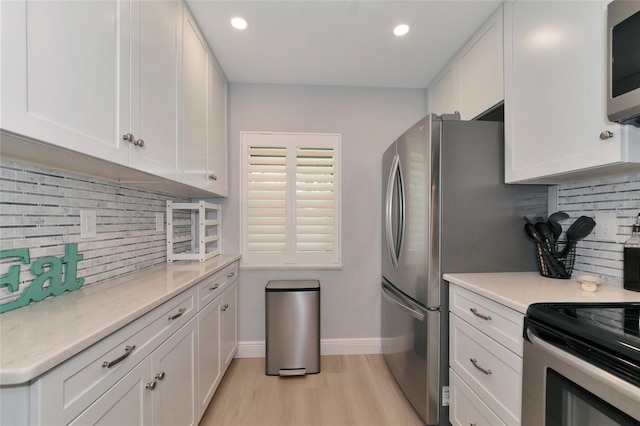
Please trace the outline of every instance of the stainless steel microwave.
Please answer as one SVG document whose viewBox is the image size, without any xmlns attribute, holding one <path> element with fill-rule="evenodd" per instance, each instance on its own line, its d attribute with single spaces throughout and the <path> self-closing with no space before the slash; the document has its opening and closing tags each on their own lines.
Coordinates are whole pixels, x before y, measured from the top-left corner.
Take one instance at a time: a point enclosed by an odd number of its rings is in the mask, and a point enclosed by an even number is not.
<svg viewBox="0 0 640 426">
<path fill-rule="evenodd" d="M 615 0 L 608 5 L 608 85 L 607 108 L 608 117 L 612 121 L 640 126 L 640 0 Z"/>
</svg>

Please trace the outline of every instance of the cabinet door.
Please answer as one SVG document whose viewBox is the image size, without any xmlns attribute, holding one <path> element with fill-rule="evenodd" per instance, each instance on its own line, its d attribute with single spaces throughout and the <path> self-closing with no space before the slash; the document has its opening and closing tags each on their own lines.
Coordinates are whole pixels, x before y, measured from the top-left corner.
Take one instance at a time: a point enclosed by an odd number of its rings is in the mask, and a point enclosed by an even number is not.
<svg viewBox="0 0 640 426">
<path fill-rule="evenodd" d="M 458 62 L 456 61 L 445 69 L 444 73 L 433 87 L 429 89 L 430 109 L 430 113 L 441 114 L 451 114 L 460 110 L 458 87 Z"/>
<path fill-rule="evenodd" d="M 219 195 L 228 196 L 227 140 L 227 83 L 223 73 L 221 72 L 211 54 L 209 69 L 209 116 L 208 161 L 208 175 L 211 185 L 209 189 Z"/>
<path fill-rule="evenodd" d="M 152 425 L 151 418 L 152 401 L 150 395 L 151 390 L 146 388 L 147 383 L 151 381 L 151 359 L 147 357 L 97 400 L 69 424 L 73 426 L 96 425 Z M 57 423 L 54 419 L 45 419 L 46 422 Z"/>
<path fill-rule="evenodd" d="M 209 54 L 207 46 L 199 31 L 197 25 L 185 7 L 183 25 L 183 140 L 184 146 L 183 173 L 184 183 L 199 187 L 204 187 L 208 186 L 207 169 L 207 143 L 208 121 L 212 118 L 208 108 L 208 80 Z"/>
<path fill-rule="evenodd" d="M 482 28 L 474 38 L 467 49 L 461 53 L 459 67 L 460 86 L 459 90 L 461 119 L 470 120 L 504 100 L 503 81 L 503 35 L 502 8 L 500 8 Z"/>
<path fill-rule="evenodd" d="M 153 392 L 153 424 L 170 426 L 179 425 L 192 425 L 197 424 L 195 409 L 196 405 L 195 380 L 197 376 L 197 369 L 195 360 L 196 350 L 196 320 L 193 318 L 159 347 L 151 354 L 153 372 L 156 382 L 156 386 Z"/>
<path fill-rule="evenodd" d="M 129 129 L 130 108 L 129 94 L 130 54 L 129 38 L 130 18 L 130 1 L 3 1 L 1 5 L 2 73 L 1 102 L 2 115 L 0 126 L 5 130 L 120 164 L 129 164 L 129 144 L 122 139 L 120 128 Z"/>
<path fill-rule="evenodd" d="M 212 398 L 221 378 L 221 369 L 220 326 L 220 309 L 222 297 L 217 297 L 198 313 L 198 390 L 197 399 L 198 419 L 204 413 Z"/>
<path fill-rule="evenodd" d="M 626 160 L 626 144 L 620 138 L 620 126 L 606 121 L 606 2 L 545 2 L 523 1 L 505 4 L 505 132 L 506 182 L 525 181 L 613 164 Z M 613 137 L 603 140 L 598 136 L 605 130 L 613 131 Z"/>
<path fill-rule="evenodd" d="M 182 2 L 168 0 L 134 2 L 132 8 L 132 64 L 133 70 L 131 74 L 132 98 L 131 132 L 136 139 L 143 139 L 144 146 L 131 146 L 131 166 L 140 170 L 178 181 L 182 180 L 182 147 L 181 122 L 182 72 L 181 67 L 182 37 Z"/>
<path fill-rule="evenodd" d="M 221 346 L 222 353 L 221 358 L 224 363 L 224 371 L 226 369 L 232 360 L 236 352 L 237 346 L 237 280 L 231 286 L 223 295 L 221 310 L 222 337 Z"/>
</svg>

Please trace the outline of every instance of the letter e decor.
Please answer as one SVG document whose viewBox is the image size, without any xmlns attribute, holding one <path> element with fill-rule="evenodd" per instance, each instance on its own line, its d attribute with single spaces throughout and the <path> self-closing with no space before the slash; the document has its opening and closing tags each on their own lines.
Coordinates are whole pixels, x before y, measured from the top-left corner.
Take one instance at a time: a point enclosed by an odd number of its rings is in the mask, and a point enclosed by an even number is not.
<svg viewBox="0 0 640 426">
<path fill-rule="evenodd" d="M 67 291 L 73 291 L 78 289 L 84 284 L 84 278 L 77 278 L 77 262 L 83 259 L 83 255 L 77 252 L 77 243 L 65 244 L 65 255 L 61 258 L 50 256 L 40 258 L 31 263 L 30 272 L 35 278 L 22 292 L 16 299 L 0 305 L 0 313 L 25 306 L 32 302 L 38 302 L 50 296 L 58 296 Z M 9 266 L 8 272 L 0 277 L 0 286 L 7 286 L 9 292 L 15 292 L 19 290 L 20 278 L 20 264 Z M 0 259 L 17 258 L 21 264 L 30 264 L 29 249 L 25 248 L 0 251 Z"/>
</svg>

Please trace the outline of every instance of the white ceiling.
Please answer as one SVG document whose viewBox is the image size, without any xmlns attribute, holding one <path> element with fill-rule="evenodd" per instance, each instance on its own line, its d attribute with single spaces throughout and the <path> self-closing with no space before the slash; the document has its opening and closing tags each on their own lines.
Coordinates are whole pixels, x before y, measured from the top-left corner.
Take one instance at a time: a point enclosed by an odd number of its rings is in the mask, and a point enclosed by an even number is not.
<svg viewBox="0 0 640 426">
<path fill-rule="evenodd" d="M 437 73 L 502 2 L 498 0 L 384 1 L 377 0 L 355 1 L 318 1 L 308 0 L 286 1 L 248 1 L 186 0 L 208 43 L 230 82 L 255 83 L 424 88 Z M 249 28 L 243 32 L 233 29 L 228 22 L 237 14 L 249 20 Z M 412 26 L 409 35 L 399 38 L 392 35 L 393 26 L 404 22 Z"/>
</svg>

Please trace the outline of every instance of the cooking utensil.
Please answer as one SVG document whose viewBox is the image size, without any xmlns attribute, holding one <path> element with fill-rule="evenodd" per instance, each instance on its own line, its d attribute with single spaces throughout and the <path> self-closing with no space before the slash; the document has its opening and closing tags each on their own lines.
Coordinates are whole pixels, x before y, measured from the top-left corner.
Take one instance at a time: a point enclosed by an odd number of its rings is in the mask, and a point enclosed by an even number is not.
<svg viewBox="0 0 640 426">
<path fill-rule="evenodd" d="M 534 225 L 530 222 L 527 222 L 524 227 L 525 232 L 528 238 L 535 243 L 536 247 L 536 253 L 539 259 L 539 264 L 541 268 L 544 275 L 548 274 L 544 260 L 542 250 L 542 244 L 546 244 L 544 237 L 537 232 Z"/>
<path fill-rule="evenodd" d="M 564 256 L 568 253 L 572 245 L 576 245 L 579 240 L 583 239 L 589 235 L 595 227 L 596 223 L 594 219 L 586 216 L 581 216 L 570 226 L 566 233 L 567 240 L 567 244 L 563 250 L 561 255 Z"/>
<path fill-rule="evenodd" d="M 594 228 L 596 224 L 594 219 L 586 216 L 581 216 L 571 225 L 567 231 L 567 241 L 578 241 L 584 238 L 590 234 Z"/>
<path fill-rule="evenodd" d="M 553 227 L 549 223 L 545 222 L 539 222 L 534 225 L 536 231 L 544 238 L 546 245 L 549 250 L 554 256 L 557 255 L 555 244 L 556 240 Z"/>
<path fill-rule="evenodd" d="M 544 237 L 539 233 L 537 231 L 535 227 L 532 223 L 528 223 L 524 225 L 525 232 L 530 240 L 534 242 L 544 244 L 546 243 Z"/>
<path fill-rule="evenodd" d="M 556 242 L 560 236 L 562 232 L 562 226 L 557 222 L 568 219 L 569 215 L 564 212 L 560 211 L 554 213 L 549 216 L 548 221 L 549 224 L 552 228 L 554 237 Z"/>
<path fill-rule="evenodd" d="M 567 213 L 560 211 L 559 211 L 550 215 L 548 219 L 549 221 L 553 221 L 557 222 L 568 219 L 570 217 Z"/>
</svg>

